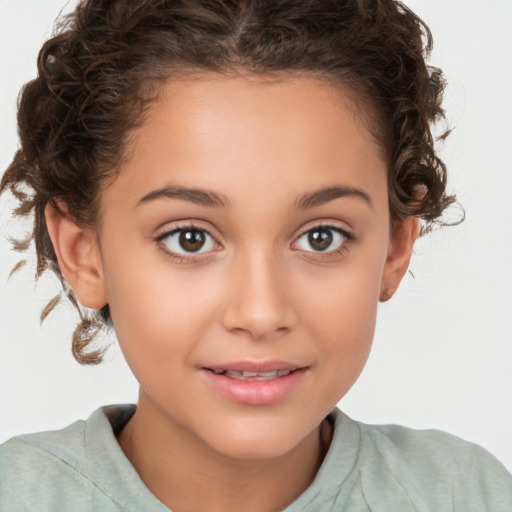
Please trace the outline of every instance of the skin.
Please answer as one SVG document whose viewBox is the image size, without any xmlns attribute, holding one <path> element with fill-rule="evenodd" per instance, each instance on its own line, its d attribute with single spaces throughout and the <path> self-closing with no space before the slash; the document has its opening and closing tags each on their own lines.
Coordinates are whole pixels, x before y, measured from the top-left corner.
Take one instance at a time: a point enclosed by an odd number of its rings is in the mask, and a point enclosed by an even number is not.
<svg viewBox="0 0 512 512">
<path fill-rule="evenodd" d="M 280 511 L 306 489 L 315 476 L 329 442 L 329 432 L 323 420 L 354 383 L 367 360 L 373 338 L 378 300 L 386 300 L 394 293 L 407 268 L 420 223 L 414 217 L 390 224 L 385 153 L 367 130 L 358 109 L 346 93 L 311 78 L 297 76 L 270 83 L 257 78 L 205 76 L 201 79 L 173 81 L 165 85 L 147 121 L 133 133 L 128 159 L 116 180 L 101 192 L 101 227 L 96 231 L 77 226 L 67 217 L 48 207 L 47 222 L 62 271 L 82 304 L 97 309 L 108 303 L 121 348 L 141 387 L 137 411 L 119 437 L 120 445 L 150 490 L 175 512 L 202 510 Z M 259 362 L 271 360 L 288 361 L 307 369 L 298 386 L 283 399 L 269 405 L 249 405 L 228 399 L 210 386 L 200 369 L 206 365 L 243 361 Z M 225 205 L 205 206 L 184 199 L 153 194 L 167 186 L 205 189 L 223 196 Z M 191 225 L 210 234 L 204 251 L 192 257 L 173 239 L 161 235 Z M 296 208 L 298 198 L 330 186 L 358 190 L 306 208 Z M 308 242 L 308 234 L 321 224 L 349 233 L 346 238 L 329 231 L 336 241 L 322 252 Z M 169 252 L 178 250 L 184 253 L 173 258 Z"/>
</svg>

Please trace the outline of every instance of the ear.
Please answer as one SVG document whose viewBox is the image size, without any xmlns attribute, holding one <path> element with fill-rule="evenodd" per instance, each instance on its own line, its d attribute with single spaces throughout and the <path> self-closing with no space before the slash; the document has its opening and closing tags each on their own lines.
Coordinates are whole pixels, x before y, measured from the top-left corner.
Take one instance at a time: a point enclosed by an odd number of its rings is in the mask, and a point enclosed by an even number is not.
<svg viewBox="0 0 512 512">
<path fill-rule="evenodd" d="M 93 230 L 79 227 L 72 219 L 64 205 L 58 210 L 48 203 L 45 210 L 45 215 L 47 227 L 59 265 L 60 270 L 79 301 L 86 307 L 93 309 L 100 309 L 107 303 L 100 250 L 96 234 Z"/>
<path fill-rule="evenodd" d="M 395 221 L 393 225 L 388 255 L 385 264 L 381 282 L 380 297 L 380 301 L 384 302 L 388 300 L 393 296 L 408 268 L 414 243 L 419 234 L 420 228 L 420 219 L 416 217 L 406 217 L 405 219 Z"/>
</svg>

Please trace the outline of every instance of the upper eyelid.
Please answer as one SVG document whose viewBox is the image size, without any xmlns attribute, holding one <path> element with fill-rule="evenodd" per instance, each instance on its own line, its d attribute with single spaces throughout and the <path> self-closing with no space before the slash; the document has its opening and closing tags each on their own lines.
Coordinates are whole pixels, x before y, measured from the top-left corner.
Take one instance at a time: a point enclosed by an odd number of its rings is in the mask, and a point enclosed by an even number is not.
<svg viewBox="0 0 512 512">
<path fill-rule="evenodd" d="M 176 225 L 172 227 L 167 226 L 171 223 L 166 223 L 156 230 L 153 237 L 158 240 L 175 233 L 180 231 L 191 230 L 196 230 L 205 232 L 208 234 L 218 242 L 219 237 L 212 233 L 210 228 L 199 225 L 199 221 L 182 221 L 183 223 L 178 220 Z"/>
<path fill-rule="evenodd" d="M 295 238 L 295 240 L 299 238 L 305 234 L 315 229 L 321 228 L 326 229 L 331 229 L 343 234 L 346 238 L 350 240 L 354 237 L 350 230 L 343 227 L 337 226 L 330 222 L 326 221 L 310 225 L 301 229 L 298 234 Z"/>
</svg>

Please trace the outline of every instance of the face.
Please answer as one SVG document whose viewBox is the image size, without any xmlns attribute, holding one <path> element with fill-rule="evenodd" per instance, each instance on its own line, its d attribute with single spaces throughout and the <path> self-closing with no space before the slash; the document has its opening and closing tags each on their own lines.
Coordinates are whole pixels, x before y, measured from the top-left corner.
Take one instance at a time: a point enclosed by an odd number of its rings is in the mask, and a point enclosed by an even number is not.
<svg viewBox="0 0 512 512">
<path fill-rule="evenodd" d="M 206 77 L 200 80 L 173 81 L 164 87 L 146 123 L 133 134 L 129 157 L 116 180 L 104 190 L 101 200 L 101 278 L 121 348 L 141 387 L 139 410 L 152 412 L 147 420 L 188 433 L 217 452 L 240 458 L 274 457 L 289 451 L 314 430 L 358 378 L 368 356 L 374 331 L 376 310 L 390 254 L 390 224 L 385 160 L 381 149 L 367 131 L 347 95 L 312 78 L 294 78 L 268 84 L 260 79 Z"/>
</svg>

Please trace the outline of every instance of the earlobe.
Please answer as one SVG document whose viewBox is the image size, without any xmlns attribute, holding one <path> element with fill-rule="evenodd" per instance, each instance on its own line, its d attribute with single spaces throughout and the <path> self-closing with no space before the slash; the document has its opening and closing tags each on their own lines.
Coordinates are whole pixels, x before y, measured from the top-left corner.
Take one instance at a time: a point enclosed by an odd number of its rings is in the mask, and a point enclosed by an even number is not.
<svg viewBox="0 0 512 512">
<path fill-rule="evenodd" d="M 62 274 L 78 299 L 86 308 L 99 309 L 107 304 L 103 274 L 100 249 L 97 242 L 96 234 L 91 230 L 78 226 L 69 215 L 65 206 L 58 210 L 48 203 L 45 211 L 45 215 L 47 227 Z"/>
<path fill-rule="evenodd" d="M 381 286 L 379 300 L 383 302 L 387 301 L 393 296 L 408 268 L 414 244 L 419 235 L 420 227 L 420 219 L 416 217 L 409 217 L 394 222 L 391 238 L 387 259 L 385 264 L 381 282 Z"/>
</svg>

